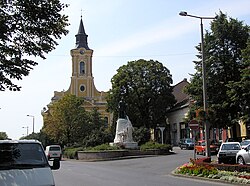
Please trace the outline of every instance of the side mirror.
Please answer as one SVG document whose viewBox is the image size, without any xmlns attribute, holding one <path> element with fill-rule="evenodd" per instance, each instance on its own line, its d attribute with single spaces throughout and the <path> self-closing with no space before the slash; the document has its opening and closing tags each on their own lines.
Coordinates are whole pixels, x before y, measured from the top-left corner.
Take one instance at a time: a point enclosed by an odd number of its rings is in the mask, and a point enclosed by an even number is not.
<svg viewBox="0 0 250 186">
<path fill-rule="evenodd" d="M 53 170 L 58 170 L 60 167 L 60 160 L 58 159 L 54 159 L 53 161 L 53 165 L 49 167 Z"/>
<path fill-rule="evenodd" d="M 249 151 L 250 150 L 246 147 L 245 149 L 247 153 Z"/>
</svg>

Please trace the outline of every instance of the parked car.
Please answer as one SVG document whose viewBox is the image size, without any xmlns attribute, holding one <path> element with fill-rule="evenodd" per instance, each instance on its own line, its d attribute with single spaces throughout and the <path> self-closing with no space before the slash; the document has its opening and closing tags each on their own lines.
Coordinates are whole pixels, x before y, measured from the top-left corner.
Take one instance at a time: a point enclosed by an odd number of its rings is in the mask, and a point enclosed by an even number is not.
<svg viewBox="0 0 250 186">
<path fill-rule="evenodd" d="M 236 154 L 241 150 L 241 146 L 239 142 L 224 142 L 226 143 L 222 143 L 220 147 L 219 151 L 217 155 L 219 165 L 221 163 L 226 163 L 235 164 L 236 162 Z"/>
<path fill-rule="evenodd" d="M 242 165 L 246 164 L 250 164 L 250 144 L 248 145 L 244 148 L 243 148 L 239 151 L 238 152 L 236 155 L 236 161 L 237 163 Z"/>
<path fill-rule="evenodd" d="M 183 138 L 185 139 L 181 139 L 179 143 L 179 146 L 182 150 L 183 148 L 188 149 L 194 149 L 195 141 L 191 138 Z"/>
<path fill-rule="evenodd" d="M 62 151 L 60 145 L 49 145 L 51 146 L 46 146 L 46 148 L 45 153 L 48 159 L 48 160 L 53 159 L 57 159 L 61 160 L 62 158 Z"/>
<path fill-rule="evenodd" d="M 250 139 L 245 139 L 247 140 L 243 140 L 240 144 L 241 144 L 241 148 L 243 149 L 247 147 L 248 145 L 249 143 L 250 145 Z"/>
<path fill-rule="evenodd" d="M 205 156 L 206 154 L 206 144 L 205 140 L 200 140 L 200 142 L 199 140 L 195 146 L 196 155 L 197 154 L 201 154 Z M 211 154 L 217 154 L 219 149 L 219 146 L 218 145 L 214 143 L 210 143 L 210 150 Z"/>
<path fill-rule="evenodd" d="M 51 169 L 55 170 L 60 168 L 60 161 L 54 159 L 52 167 L 50 166 L 47 159 L 43 148 L 40 142 L 36 140 L 0 140 L 0 185 L 30 185 L 34 186 L 43 185 L 55 185 L 53 175 Z"/>
</svg>

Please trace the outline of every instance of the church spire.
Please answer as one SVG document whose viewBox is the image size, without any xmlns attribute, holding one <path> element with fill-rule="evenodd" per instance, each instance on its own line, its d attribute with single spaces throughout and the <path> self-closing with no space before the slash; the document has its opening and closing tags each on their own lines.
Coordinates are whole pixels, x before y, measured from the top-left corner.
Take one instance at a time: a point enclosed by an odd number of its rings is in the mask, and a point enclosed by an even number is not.
<svg viewBox="0 0 250 186">
<path fill-rule="evenodd" d="M 79 29 L 77 35 L 75 35 L 76 39 L 76 48 L 84 48 L 88 50 L 89 50 L 87 39 L 88 35 L 86 35 L 85 30 L 83 25 L 82 16 L 81 17 Z"/>
</svg>

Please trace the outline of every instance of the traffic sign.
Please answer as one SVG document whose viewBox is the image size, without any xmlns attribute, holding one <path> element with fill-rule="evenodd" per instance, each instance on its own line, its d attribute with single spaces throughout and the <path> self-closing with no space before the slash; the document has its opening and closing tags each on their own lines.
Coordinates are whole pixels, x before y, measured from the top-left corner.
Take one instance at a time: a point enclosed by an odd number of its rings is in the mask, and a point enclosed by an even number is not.
<svg viewBox="0 0 250 186">
<path fill-rule="evenodd" d="M 190 128 L 190 129 L 195 130 L 197 130 L 199 127 L 199 122 L 196 120 L 191 120 L 188 124 Z"/>
</svg>

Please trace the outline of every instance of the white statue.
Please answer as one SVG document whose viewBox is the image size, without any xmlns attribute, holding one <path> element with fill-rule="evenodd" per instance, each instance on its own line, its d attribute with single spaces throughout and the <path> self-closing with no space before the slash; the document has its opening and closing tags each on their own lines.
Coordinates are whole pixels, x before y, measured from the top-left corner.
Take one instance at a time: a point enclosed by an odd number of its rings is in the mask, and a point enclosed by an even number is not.
<svg viewBox="0 0 250 186">
<path fill-rule="evenodd" d="M 113 145 L 115 144 L 124 145 L 125 148 L 129 148 L 134 149 L 138 148 L 138 143 L 133 141 L 133 135 L 132 137 L 133 127 L 131 121 L 130 121 L 128 116 L 126 114 L 126 105 L 122 98 L 121 100 L 118 107 L 119 109 L 119 117 L 117 121 L 116 128 L 116 133 Z"/>
<path fill-rule="evenodd" d="M 132 131 L 133 133 L 133 127 L 130 120 L 129 119 L 127 115 L 126 118 L 127 119 L 119 118 L 117 121 L 116 131 L 116 135 L 114 141 L 114 143 L 133 142 Z"/>
</svg>

